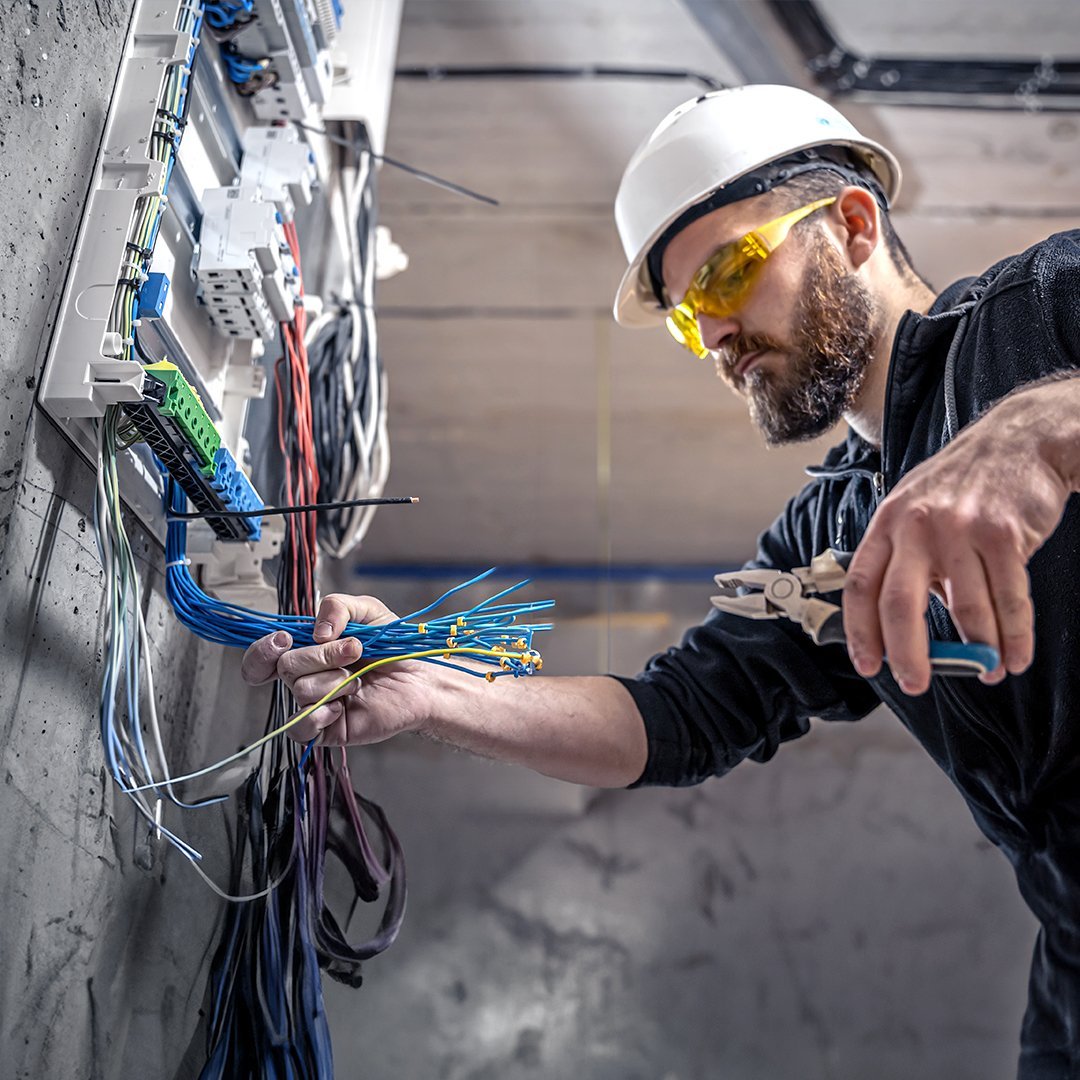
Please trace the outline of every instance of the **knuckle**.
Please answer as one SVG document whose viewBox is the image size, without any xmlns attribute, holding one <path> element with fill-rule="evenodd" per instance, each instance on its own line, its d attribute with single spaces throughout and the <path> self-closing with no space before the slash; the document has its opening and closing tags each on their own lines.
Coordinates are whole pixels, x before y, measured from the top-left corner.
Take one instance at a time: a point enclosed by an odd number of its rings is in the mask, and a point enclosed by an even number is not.
<svg viewBox="0 0 1080 1080">
<path fill-rule="evenodd" d="M 1026 593 L 1018 593 L 1010 592 L 999 595 L 994 599 L 999 613 L 1005 619 L 1031 618 L 1032 606 L 1030 598 Z"/>
<path fill-rule="evenodd" d="M 980 514 L 965 516 L 965 529 L 975 542 L 983 546 L 997 546 L 1006 544 L 1011 538 L 1011 531 L 1006 523 L 998 518 Z"/>
<path fill-rule="evenodd" d="M 913 612 L 916 606 L 911 594 L 901 586 L 891 585 L 884 588 L 881 594 L 879 605 L 881 613 L 884 619 L 889 620 L 907 616 Z"/>
<path fill-rule="evenodd" d="M 950 608 L 950 613 L 954 618 L 966 623 L 984 620 L 991 614 L 986 604 L 981 599 L 970 597 L 962 597 L 954 601 Z"/>
<path fill-rule="evenodd" d="M 850 570 L 846 576 L 844 594 L 857 600 L 864 599 L 872 593 L 872 583 L 870 577 L 859 569 Z"/>
<path fill-rule="evenodd" d="M 337 658 L 340 647 L 340 640 L 334 640 L 314 647 L 312 656 L 315 661 L 326 668 L 336 667 L 338 662 Z"/>
<path fill-rule="evenodd" d="M 903 519 L 906 526 L 916 529 L 925 529 L 933 524 L 934 512 L 931 507 L 924 502 L 911 502 L 903 508 Z"/>
<path fill-rule="evenodd" d="M 252 643 L 244 652 L 241 662 L 241 673 L 246 682 L 261 682 L 273 675 L 275 651 L 271 643 L 272 635 L 266 635 Z"/>
<path fill-rule="evenodd" d="M 302 705 L 308 705 L 314 703 L 333 690 L 338 683 L 348 674 L 341 669 L 334 669 L 304 676 L 296 680 L 292 688 L 293 697 Z"/>
<path fill-rule="evenodd" d="M 295 650 L 283 654 L 278 660 L 276 666 L 277 677 L 288 683 L 292 681 L 296 676 L 297 672 L 297 657 L 301 650 Z"/>
<path fill-rule="evenodd" d="M 356 600 L 358 608 L 362 611 L 365 621 L 371 621 L 378 618 L 387 612 L 387 608 L 380 600 L 373 596 L 365 594 L 357 597 Z"/>
<path fill-rule="evenodd" d="M 305 676 L 295 680 L 291 688 L 292 695 L 297 704 L 303 707 L 309 705 L 318 700 L 321 695 L 312 693 L 312 689 L 311 676 Z"/>
<path fill-rule="evenodd" d="M 887 496 L 873 514 L 872 526 L 878 530 L 887 529 L 894 525 L 898 517 L 903 517 L 908 500 L 904 492 L 899 489 Z"/>
<path fill-rule="evenodd" d="M 341 718 L 343 714 L 343 707 L 340 702 L 330 702 L 313 711 L 305 720 L 314 733 L 319 731 Z"/>
</svg>

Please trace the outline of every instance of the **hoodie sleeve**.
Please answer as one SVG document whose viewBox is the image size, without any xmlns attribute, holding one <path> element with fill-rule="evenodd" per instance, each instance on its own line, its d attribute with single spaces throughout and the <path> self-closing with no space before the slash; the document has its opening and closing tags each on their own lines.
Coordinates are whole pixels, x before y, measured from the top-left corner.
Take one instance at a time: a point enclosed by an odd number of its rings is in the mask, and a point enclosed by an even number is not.
<svg viewBox="0 0 1080 1080">
<path fill-rule="evenodd" d="M 1043 327 L 1051 352 L 1044 365 L 1054 372 L 1080 369 L 1080 231 L 1073 231 L 1052 237 L 1037 263 L 1037 297 L 1042 317 Z"/>
<path fill-rule="evenodd" d="M 1058 233 L 1004 264 L 1001 273 L 989 272 L 963 342 L 956 368 L 954 389 L 963 425 L 978 419 L 1004 397 L 1030 383 L 1080 370 L 1080 231 Z"/>
<path fill-rule="evenodd" d="M 652 658 L 640 676 L 620 679 L 634 699 L 646 727 L 649 751 L 646 769 L 635 785 L 687 786 L 723 774 L 746 758 L 762 763 L 772 757 L 781 743 L 807 733 L 812 716 L 827 720 L 858 720 L 880 703 L 872 687 L 855 672 L 842 645 L 816 646 L 798 625 L 785 620 L 753 620 L 713 610 L 702 624 L 688 631 L 680 644 Z M 784 569 L 809 563 L 804 553 L 813 549 L 814 502 L 820 497 L 821 485 L 810 485 L 789 504 L 771 528 L 760 537 L 757 557 L 746 567 Z"/>
</svg>

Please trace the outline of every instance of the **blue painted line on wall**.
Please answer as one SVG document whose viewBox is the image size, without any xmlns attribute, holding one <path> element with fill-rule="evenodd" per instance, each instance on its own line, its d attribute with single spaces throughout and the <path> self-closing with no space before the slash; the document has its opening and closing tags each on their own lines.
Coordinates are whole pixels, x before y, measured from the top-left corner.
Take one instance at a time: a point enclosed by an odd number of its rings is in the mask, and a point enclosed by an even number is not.
<svg viewBox="0 0 1080 1080">
<path fill-rule="evenodd" d="M 493 577 L 555 581 L 633 583 L 656 581 L 675 583 L 710 584 L 714 575 L 739 569 L 736 565 L 674 564 L 616 564 L 612 565 L 515 563 L 497 566 Z M 420 580 L 443 579 L 467 580 L 487 570 L 489 566 L 457 563 L 439 564 L 377 563 L 355 565 L 353 572 L 359 577 L 411 579 Z"/>
</svg>

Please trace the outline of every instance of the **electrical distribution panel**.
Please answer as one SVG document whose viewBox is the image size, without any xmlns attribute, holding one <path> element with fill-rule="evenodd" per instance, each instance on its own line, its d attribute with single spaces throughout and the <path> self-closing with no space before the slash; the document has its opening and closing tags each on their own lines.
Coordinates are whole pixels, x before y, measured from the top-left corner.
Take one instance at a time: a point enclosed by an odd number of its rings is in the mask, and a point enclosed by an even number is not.
<svg viewBox="0 0 1080 1080">
<path fill-rule="evenodd" d="M 93 464 L 97 455 L 96 425 L 109 405 L 120 405 L 132 430 L 131 453 L 120 456 L 120 488 L 128 504 L 159 539 L 164 538 L 163 467 L 178 480 L 197 511 L 251 510 L 274 501 L 272 491 L 260 496 L 251 480 L 252 456 L 261 456 L 269 429 L 251 427 L 252 401 L 264 396 L 283 321 L 291 319 L 302 292 L 292 243 L 316 253 L 306 274 L 304 303 L 317 315 L 321 296 L 342 295 L 348 271 L 350 225 L 334 171 L 342 156 L 333 145 L 361 122 L 376 153 L 384 141 L 402 0 L 222 0 L 194 9 L 186 0 L 137 0 L 41 384 L 39 404 Z M 279 547 L 283 529 L 279 518 L 210 518 L 191 527 L 190 554 L 221 593 L 252 603 L 264 591 L 259 564 Z M 131 332 L 115 330 L 121 286 L 132 287 Z M 131 242 L 141 214 L 149 220 L 145 241 Z M 178 87 L 176 112 L 169 111 L 170 78 Z M 203 16 L 197 36 L 187 29 L 196 10 Z"/>
</svg>

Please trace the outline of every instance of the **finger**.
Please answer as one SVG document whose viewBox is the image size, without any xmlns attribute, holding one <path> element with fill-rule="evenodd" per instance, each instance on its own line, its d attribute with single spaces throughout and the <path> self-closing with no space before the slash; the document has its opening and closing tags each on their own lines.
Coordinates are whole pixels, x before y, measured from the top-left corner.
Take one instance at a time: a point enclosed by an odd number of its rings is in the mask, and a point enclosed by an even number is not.
<svg viewBox="0 0 1080 1080">
<path fill-rule="evenodd" d="M 292 686 L 293 695 L 299 705 L 304 706 L 314 703 L 329 695 L 328 700 L 332 701 L 354 695 L 360 690 L 360 679 L 354 679 L 344 686 L 339 685 L 352 674 L 346 669 L 340 668 L 302 677 L 296 680 Z"/>
<path fill-rule="evenodd" d="M 373 625 L 383 624 L 394 620 L 396 616 L 380 601 L 371 596 L 353 596 L 345 594 L 331 594 L 322 599 L 313 631 L 313 637 L 320 642 L 332 640 L 340 636 L 349 622 Z"/>
<path fill-rule="evenodd" d="M 282 630 L 265 636 L 252 643 L 244 653 L 241 663 L 241 674 L 244 681 L 251 685 L 261 685 L 277 677 L 277 666 L 280 658 L 292 646 L 292 637 Z"/>
<path fill-rule="evenodd" d="M 335 670 L 350 665 L 360 658 L 363 650 L 360 642 L 354 638 L 346 638 L 293 650 L 281 655 L 277 663 L 277 675 L 291 687 L 300 677 L 328 670 Z"/>
<path fill-rule="evenodd" d="M 844 585 L 843 598 L 843 617 L 845 636 L 850 656 L 857 671 L 865 677 L 872 677 L 881 669 L 884 648 L 879 620 L 878 601 L 882 579 L 888 566 L 892 551 L 891 543 L 881 529 L 875 531 L 872 524 L 851 561 Z"/>
<path fill-rule="evenodd" d="M 322 730 L 344 716 L 345 710 L 344 704 L 340 700 L 323 705 L 293 725 L 287 732 L 290 738 L 300 742 L 307 742 L 317 737 Z"/>
<path fill-rule="evenodd" d="M 945 601 L 951 618 L 964 642 L 975 642 L 989 645 L 1000 653 L 1000 646 L 997 616 L 993 604 L 989 585 L 983 563 L 973 551 L 966 548 L 948 569 L 945 580 Z M 987 672 L 979 677 L 985 682 L 999 682 L 1005 675 L 1004 669 L 1000 666 L 993 672 Z"/>
<path fill-rule="evenodd" d="M 945 600 L 952 620 L 964 641 L 985 643 L 997 649 L 999 644 L 997 620 L 983 563 L 973 551 L 965 549 L 963 555 L 955 559 L 949 567 L 945 577 Z"/>
<path fill-rule="evenodd" d="M 341 716 L 322 729 L 317 739 L 317 745 L 327 747 L 348 746 L 348 722 L 346 709 Z"/>
<path fill-rule="evenodd" d="M 1013 550 L 991 549 L 982 555 L 992 600 L 996 615 L 1003 668 L 1012 674 L 1018 674 L 1030 667 L 1034 652 L 1034 637 L 1033 632 L 1034 612 L 1030 594 L 1030 583 L 1027 570 L 1022 558 Z"/>
<path fill-rule="evenodd" d="M 911 695 L 923 694 L 929 687 L 931 671 L 925 614 L 928 604 L 931 575 L 928 556 L 924 545 L 910 543 L 898 545 L 882 579 L 878 607 L 884 652 L 893 676 L 904 692 Z"/>
</svg>

